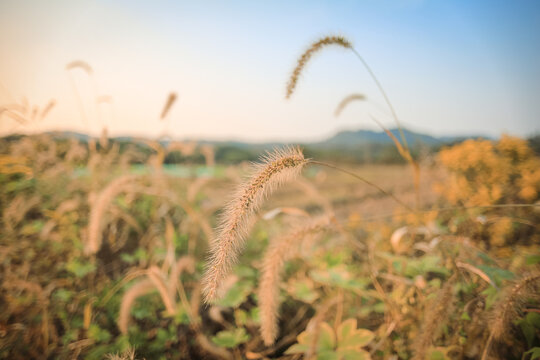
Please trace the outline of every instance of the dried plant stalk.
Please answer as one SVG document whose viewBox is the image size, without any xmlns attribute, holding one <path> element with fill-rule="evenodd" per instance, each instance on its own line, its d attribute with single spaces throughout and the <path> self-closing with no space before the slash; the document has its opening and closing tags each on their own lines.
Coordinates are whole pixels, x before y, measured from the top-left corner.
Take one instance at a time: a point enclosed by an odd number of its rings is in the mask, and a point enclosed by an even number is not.
<svg viewBox="0 0 540 360">
<path fill-rule="evenodd" d="M 261 325 L 261 335 L 266 345 L 269 346 L 273 344 L 278 334 L 279 287 L 281 279 L 281 273 L 285 262 L 297 255 L 301 242 L 305 237 L 321 233 L 329 228 L 331 224 L 331 218 L 327 217 L 323 217 L 293 231 L 273 241 L 269 246 L 264 256 L 262 268 L 262 273 L 258 291 Z"/>
<path fill-rule="evenodd" d="M 127 334 L 130 318 L 130 312 L 134 302 L 137 298 L 157 290 L 151 280 L 145 279 L 133 285 L 130 289 L 126 291 L 122 299 L 119 315 L 118 322 L 118 327 L 123 334 Z"/>
<path fill-rule="evenodd" d="M 102 219 L 110 203 L 118 194 L 124 190 L 126 184 L 136 179 L 137 175 L 123 175 L 112 181 L 98 196 L 92 205 L 88 229 L 88 239 L 84 250 L 87 255 L 95 254 L 101 248 L 101 235 Z"/>
<path fill-rule="evenodd" d="M 263 158 L 261 163 L 256 166 L 254 173 L 247 181 L 240 186 L 232 200 L 228 204 L 221 218 L 217 234 L 210 246 L 210 254 L 204 276 L 202 281 L 204 297 L 207 303 L 217 298 L 219 286 L 226 277 L 241 251 L 251 217 L 267 194 L 279 185 L 296 177 L 307 162 L 299 148 L 287 148 L 283 150 L 277 150 Z"/>
<path fill-rule="evenodd" d="M 160 117 L 161 120 L 163 120 L 167 115 L 172 106 L 175 102 L 177 98 L 177 94 L 175 92 L 171 92 L 168 96 L 168 97 L 165 104 L 161 114 Z"/>
<path fill-rule="evenodd" d="M 297 64 L 290 77 L 287 85 L 286 94 L 287 100 L 293 93 L 297 84 L 300 75 L 303 69 L 312 56 L 323 48 L 330 45 L 337 45 L 348 49 L 352 49 L 352 44 L 347 40 L 343 37 L 339 36 L 327 36 L 313 43 L 301 56 L 298 60 Z"/>
</svg>

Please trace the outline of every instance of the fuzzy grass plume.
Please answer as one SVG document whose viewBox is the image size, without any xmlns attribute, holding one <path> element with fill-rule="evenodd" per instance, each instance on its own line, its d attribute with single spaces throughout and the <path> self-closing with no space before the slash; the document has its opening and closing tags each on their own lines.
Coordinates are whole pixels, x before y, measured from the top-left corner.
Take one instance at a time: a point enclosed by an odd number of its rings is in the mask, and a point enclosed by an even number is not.
<svg viewBox="0 0 540 360">
<path fill-rule="evenodd" d="M 305 237 L 320 233 L 327 229 L 331 224 L 331 218 L 327 217 L 323 217 L 293 231 L 281 237 L 274 240 L 269 246 L 264 256 L 262 268 L 262 273 L 258 291 L 261 325 L 260 332 L 265 344 L 269 346 L 273 344 L 278 334 L 279 287 L 281 278 L 281 273 L 286 261 L 290 259 L 296 255 L 302 242 Z"/>
<path fill-rule="evenodd" d="M 253 175 L 239 187 L 235 195 L 225 208 L 217 231 L 217 235 L 212 242 L 210 248 L 210 253 L 202 283 L 203 287 L 204 298 L 207 303 L 214 300 L 218 297 L 218 290 L 220 285 L 232 268 L 243 246 L 244 241 L 247 234 L 249 221 L 251 217 L 258 208 L 263 199 L 275 188 L 283 183 L 293 179 L 300 173 L 304 165 L 308 162 L 298 148 L 287 148 L 269 153 L 263 158 L 261 163 L 256 165 Z"/>
<path fill-rule="evenodd" d="M 505 288 L 501 298 L 495 305 L 491 313 L 491 319 L 489 322 L 490 335 L 484 349 L 482 360 L 488 358 L 492 342 L 501 340 L 510 333 L 514 321 L 522 316 L 522 312 L 528 300 L 533 299 L 540 301 L 540 273 L 537 272 L 524 277 L 512 286 Z"/>
<path fill-rule="evenodd" d="M 352 94 L 348 96 L 342 99 L 342 100 L 338 105 L 335 110 L 334 114 L 336 117 L 340 115 L 343 110 L 345 109 L 348 104 L 354 101 L 364 101 L 366 100 L 366 96 L 362 94 Z"/>
<path fill-rule="evenodd" d="M 142 296 L 150 293 L 156 290 L 156 288 L 151 280 L 145 279 L 133 285 L 124 295 L 122 299 L 119 314 L 117 325 L 120 330 L 122 334 L 127 334 L 130 320 L 130 312 L 133 306 L 136 299 Z"/>
<path fill-rule="evenodd" d="M 514 320 L 520 317 L 525 303 L 528 299 L 534 296 L 539 297 L 538 291 L 540 287 L 540 273 L 536 273 L 525 277 L 519 281 L 513 286 L 506 290 L 501 300 L 495 305 L 493 312 L 493 317 L 490 323 L 490 328 L 495 339 L 497 340 L 502 338 L 512 326 Z"/>
<path fill-rule="evenodd" d="M 88 228 L 88 239 L 84 250 L 87 255 L 95 254 L 100 248 L 102 239 L 101 238 L 102 220 L 111 201 L 120 193 L 125 190 L 125 186 L 137 178 L 137 175 L 132 175 L 130 174 L 121 176 L 112 181 L 97 197 L 91 207 L 90 218 Z"/>
<path fill-rule="evenodd" d="M 352 44 L 348 40 L 343 37 L 339 36 L 327 36 L 311 44 L 311 45 L 301 56 L 298 60 L 297 64 L 290 77 L 287 85 L 286 94 L 286 99 L 290 98 L 294 91 L 298 81 L 300 75 L 303 69 L 314 54 L 319 51 L 323 48 L 330 45 L 335 45 L 350 49 L 352 48 Z"/>
<path fill-rule="evenodd" d="M 427 307 L 422 324 L 421 330 L 416 339 L 414 345 L 414 354 L 413 359 L 418 360 L 424 360 L 428 350 L 437 336 L 438 331 L 441 327 L 445 320 L 447 320 L 452 309 L 453 296 L 453 290 L 456 279 L 456 276 L 449 278 L 439 291 L 435 299 Z"/>
</svg>

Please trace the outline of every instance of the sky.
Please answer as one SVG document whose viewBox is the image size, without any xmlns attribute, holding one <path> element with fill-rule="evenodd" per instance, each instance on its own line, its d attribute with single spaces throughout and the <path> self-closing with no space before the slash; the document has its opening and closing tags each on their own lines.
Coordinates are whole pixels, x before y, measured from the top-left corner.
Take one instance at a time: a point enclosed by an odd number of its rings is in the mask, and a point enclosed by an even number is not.
<svg viewBox="0 0 540 360">
<path fill-rule="evenodd" d="M 367 71 L 350 50 L 330 46 L 312 58 L 304 70 L 294 94 L 289 100 L 285 100 L 285 87 L 297 59 L 312 42 L 326 35 L 341 35 L 347 38 L 371 67 L 386 91 L 404 127 L 438 136 L 478 134 L 496 137 L 504 133 L 527 137 L 540 131 L 540 1 L 459 0 L 233 1 L 143 1 L 1 0 L 0 7 L 0 105 L 25 104 L 43 109 L 51 98 L 57 102 L 45 119 L 22 126 L 4 116 L 0 117 L 0 133 L 66 130 L 97 134 L 106 126 L 110 134 L 154 137 L 165 134 L 178 138 L 231 139 L 251 141 L 309 141 L 323 139 L 342 129 L 377 129 L 373 116 L 389 127 L 395 126 L 384 99 Z M 350 104 L 339 117 L 334 117 L 334 109 L 343 98 L 352 93 L 363 93 L 368 100 Z M 176 92 L 179 97 L 164 121 L 159 118 L 169 92 Z M 78 67 L 66 71 L 66 65 L 78 59 L 92 66 L 91 76 Z M 105 97 L 113 101 L 96 103 L 96 99 Z"/>
</svg>

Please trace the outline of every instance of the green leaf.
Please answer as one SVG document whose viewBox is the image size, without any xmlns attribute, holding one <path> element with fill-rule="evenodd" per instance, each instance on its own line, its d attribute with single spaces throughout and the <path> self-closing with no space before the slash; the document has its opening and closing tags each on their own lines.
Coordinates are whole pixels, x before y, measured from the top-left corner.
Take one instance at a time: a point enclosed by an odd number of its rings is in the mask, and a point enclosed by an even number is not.
<svg viewBox="0 0 540 360">
<path fill-rule="evenodd" d="M 317 355 L 317 360 L 339 360 L 340 358 L 338 354 L 333 350 L 326 350 L 322 351 L 319 351 Z"/>
<path fill-rule="evenodd" d="M 430 354 L 429 355 L 429 359 L 432 360 L 446 360 L 447 358 L 444 354 L 444 353 L 439 350 L 432 350 Z"/>
<path fill-rule="evenodd" d="M 526 257 L 526 264 L 529 265 L 539 264 L 540 262 L 540 255 L 531 255 Z"/>
<path fill-rule="evenodd" d="M 488 310 L 495 302 L 500 292 L 499 290 L 492 286 L 491 286 L 482 291 L 481 294 L 486 296 L 485 305 L 485 310 Z"/>
<path fill-rule="evenodd" d="M 347 340 L 354 336 L 354 332 L 356 331 L 357 324 L 357 320 L 353 318 L 344 321 L 340 324 L 337 330 L 337 334 L 338 342 L 340 346 L 341 347 L 347 343 Z"/>
<path fill-rule="evenodd" d="M 96 268 L 95 264 L 90 263 L 80 262 L 75 259 L 66 264 L 66 270 L 67 270 L 78 278 L 82 278 L 83 277 L 89 273 L 94 271 Z"/>
<path fill-rule="evenodd" d="M 253 282 L 246 280 L 242 280 L 244 281 L 239 281 L 234 284 L 225 295 L 219 302 L 219 305 L 227 307 L 231 307 L 235 308 L 242 304 L 253 291 Z"/>
<path fill-rule="evenodd" d="M 89 338 L 94 340 L 97 342 L 107 342 L 111 339 L 111 335 L 106 329 L 102 329 L 96 324 L 91 324 L 88 330 L 88 334 Z"/>
<path fill-rule="evenodd" d="M 309 304 L 313 303 L 318 297 L 318 293 L 314 289 L 313 281 L 309 278 L 301 280 L 291 280 L 287 289 L 290 295 L 295 298 Z"/>
<path fill-rule="evenodd" d="M 334 332 L 332 328 L 328 323 L 324 322 L 320 325 L 318 344 L 317 349 L 320 350 L 332 350 L 335 348 L 336 342 Z"/>
<path fill-rule="evenodd" d="M 316 347 L 318 355 L 324 352 L 334 352 L 335 344 L 335 338 L 333 330 L 329 324 L 324 322 L 320 325 L 318 341 Z M 314 332 L 312 331 L 304 331 L 297 336 L 297 341 L 298 343 L 290 347 L 284 354 L 290 354 L 303 353 L 307 352 L 310 348 L 313 342 Z"/>
<path fill-rule="evenodd" d="M 527 354 L 531 354 L 531 356 L 529 360 L 534 360 L 540 358 L 540 347 L 535 347 L 524 353 L 524 355 Z"/>
<path fill-rule="evenodd" d="M 514 278 L 516 276 L 511 271 L 503 269 L 497 267 L 493 267 L 485 265 L 478 265 L 477 267 L 481 270 L 486 273 L 486 274 L 495 284 L 500 285 L 501 285 L 502 281 L 505 280 L 509 280 Z"/>
<path fill-rule="evenodd" d="M 233 348 L 249 340 L 249 336 L 243 327 L 232 330 L 227 330 L 218 332 L 217 335 L 212 338 L 212 340 L 216 345 L 229 348 Z"/>
<path fill-rule="evenodd" d="M 338 355 L 340 360 L 370 360 L 371 358 L 370 353 L 362 349 L 338 349 L 337 352 Z"/>
<path fill-rule="evenodd" d="M 540 314 L 536 312 L 529 312 L 525 317 L 528 322 L 532 324 L 535 328 L 540 329 Z"/>
<path fill-rule="evenodd" d="M 443 275 L 447 275 L 451 272 L 448 269 L 440 265 L 441 260 L 439 256 L 430 255 L 424 256 L 418 259 L 412 259 L 408 261 L 404 274 L 406 276 L 410 278 L 414 278 L 419 275 L 424 275 L 428 273 L 433 273 Z"/>
<path fill-rule="evenodd" d="M 524 335 L 526 340 L 529 347 L 533 345 L 536 336 L 536 332 L 535 328 L 540 330 L 540 314 L 532 312 L 530 312 L 522 319 L 518 323 Z"/>
<path fill-rule="evenodd" d="M 371 342 L 375 336 L 374 333 L 369 330 L 365 329 L 356 329 L 357 323 L 356 319 L 348 319 L 343 322 L 339 326 L 337 331 L 338 335 L 338 345 L 337 345 L 339 349 L 357 349 L 357 350 Z"/>
<path fill-rule="evenodd" d="M 285 354 L 289 355 L 293 354 L 304 353 L 309 350 L 309 345 L 304 343 L 297 343 L 288 348 L 285 352 Z"/>
</svg>

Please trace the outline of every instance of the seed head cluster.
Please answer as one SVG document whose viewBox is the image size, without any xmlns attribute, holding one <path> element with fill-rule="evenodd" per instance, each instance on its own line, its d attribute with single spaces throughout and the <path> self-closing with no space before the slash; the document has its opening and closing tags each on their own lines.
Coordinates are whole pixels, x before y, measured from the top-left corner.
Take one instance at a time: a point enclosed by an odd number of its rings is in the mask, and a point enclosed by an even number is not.
<svg viewBox="0 0 540 360">
<path fill-rule="evenodd" d="M 313 43 L 301 56 L 298 60 L 297 64 L 290 77 L 287 85 L 286 92 L 286 98 L 288 99 L 293 93 L 297 84 L 300 75 L 303 69 L 314 54 L 319 51 L 323 48 L 330 45 L 335 45 L 340 46 L 344 48 L 351 49 L 352 45 L 348 40 L 343 37 L 339 36 L 327 36 Z"/>
</svg>

